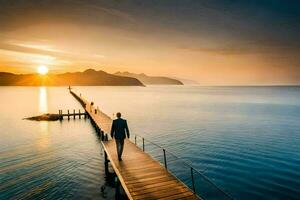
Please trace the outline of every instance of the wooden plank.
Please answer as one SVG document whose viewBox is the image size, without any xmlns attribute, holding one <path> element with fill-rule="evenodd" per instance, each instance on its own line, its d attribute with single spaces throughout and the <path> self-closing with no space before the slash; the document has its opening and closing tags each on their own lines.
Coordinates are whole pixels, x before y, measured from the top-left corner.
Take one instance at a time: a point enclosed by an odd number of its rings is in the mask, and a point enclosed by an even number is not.
<svg viewBox="0 0 300 200">
<path fill-rule="evenodd" d="M 177 185 L 180 183 L 176 180 L 170 180 L 168 181 L 162 182 L 151 184 L 147 184 L 141 183 L 128 185 L 129 189 L 129 190 L 133 191 L 131 190 L 135 190 L 135 188 L 147 189 L 155 187 L 160 187 L 166 185 L 170 185 L 175 183 Z"/>
<path fill-rule="evenodd" d="M 190 195 L 190 192 L 186 187 L 182 186 L 179 186 L 175 187 L 163 190 L 155 191 L 147 193 L 135 195 L 134 198 L 138 200 L 139 199 L 148 199 L 154 197 L 157 199 L 159 199 L 176 195 L 181 195 L 188 192 Z"/>
<path fill-rule="evenodd" d="M 146 167 L 138 169 L 132 169 L 134 170 L 130 169 L 123 169 L 121 170 L 123 174 L 124 173 L 126 175 L 138 174 L 137 173 L 137 172 L 141 173 L 145 173 L 149 172 L 149 169 L 150 168 L 144 168 Z M 151 167 L 150 169 L 156 171 L 157 169 L 157 171 L 159 170 L 160 172 L 161 168 L 162 167 L 154 166 L 156 167 Z"/>
<path fill-rule="evenodd" d="M 178 194 L 162 198 L 159 199 L 164 200 L 171 200 L 176 199 L 176 200 L 178 199 L 187 197 L 189 199 L 191 197 L 197 197 L 192 193 L 191 195 L 191 192 L 185 192 Z"/>
<path fill-rule="evenodd" d="M 128 181 L 133 180 L 139 178 L 137 179 L 142 179 L 161 176 L 166 176 L 167 174 L 166 172 L 156 171 L 148 171 L 150 170 L 146 171 L 142 173 L 139 172 L 139 174 L 135 173 L 131 173 L 130 175 L 130 173 L 126 174 L 123 172 L 121 172 L 125 175 L 126 175 Z"/>
<path fill-rule="evenodd" d="M 164 182 L 169 180 L 173 180 L 173 177 L 171 176 L 165 175 L 162 175 L 153 177 L 145 178 L 141 178 L 137 179 L 137 178 L 132 180 L 128 180 L 126 176 L 126 183 L 129 184 L 141 183 L 150 184 L 160 182 Z"/>
<path fill-rule="evenodd" d="M 176 184 L 170 185 L 172 184 L 167 184 L 169 185 L 164 185 L 159 187 L 155 187 L 147 189 L 144 189 L 136 191 L 131 191 L 131 192 L 133 196 L 140 195 L 152 192 L 161 191 L 163 192 L 165 190 L 170 190 L 170 188 L 173 188 L 182 187 L 184 186 L 179 186 Z"/>
</svg>

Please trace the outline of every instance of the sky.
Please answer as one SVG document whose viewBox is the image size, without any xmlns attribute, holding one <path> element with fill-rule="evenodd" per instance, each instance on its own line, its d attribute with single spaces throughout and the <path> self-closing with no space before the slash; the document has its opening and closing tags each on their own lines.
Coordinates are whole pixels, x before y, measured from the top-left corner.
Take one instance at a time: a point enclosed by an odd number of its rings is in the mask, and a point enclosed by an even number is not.
<svg viewBox="0 0 300 200">
<path fill-rule="evenodd" d="M 0 0 L 0 71 L 19 73 L 31 73 L 36 72 L 36 68 L 41 65 L 46 65 L 52 73 L 61 73 L 69 71 L 82 71 L 88 68 L 92 68 L 109 72 L 126 71 L 151 75 L 177 77 L 194 80 L 203 85 L 265 85 L 300 84 L 300 1 L 296 0 L 109 0 Z"/>
</svg>

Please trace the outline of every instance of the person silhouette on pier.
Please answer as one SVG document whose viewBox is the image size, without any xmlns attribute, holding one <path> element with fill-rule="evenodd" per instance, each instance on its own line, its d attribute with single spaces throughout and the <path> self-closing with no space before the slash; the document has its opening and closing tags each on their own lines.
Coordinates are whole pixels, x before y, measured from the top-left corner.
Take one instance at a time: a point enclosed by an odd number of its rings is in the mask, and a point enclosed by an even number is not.
<svg viewBox="0 0 300 200">
<path fill-rule="evenodd" d="M 130 137 L 129 129 L 128 128 L 127 121 L 121 118 L 121 113 L 119 112 L 115 115 L 117 115 L 117 119 L 113 120 L 113 122 L 111 128 L 111 137 L 114 138 L 115 138 L 117 150 L 118 158 L 119 161 L 122 161 L 122 156 L 124 145 L 124 140 L 126 137 L 126 133 L 128 138 Z"/>
</svg>

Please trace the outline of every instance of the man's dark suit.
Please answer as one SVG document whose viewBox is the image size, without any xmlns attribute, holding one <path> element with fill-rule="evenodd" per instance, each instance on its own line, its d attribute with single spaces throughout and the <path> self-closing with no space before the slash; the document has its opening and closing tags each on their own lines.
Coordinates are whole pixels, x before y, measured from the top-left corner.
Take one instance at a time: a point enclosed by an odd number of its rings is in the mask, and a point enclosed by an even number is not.
<svg viewBox="0 0 300 200">
<path fill-rule="evenodd" d="M 111 129 L 111 137 L 117 139 L 122 140 L 123 138 L 123 141 L 126 137 L 125 130 L 127 134 L 128 139 L 129 137 L 129 131 L 127 123 L 127 121 L 121 118 L 119 118 L 114 120 L 113 121 Z"/>
<path fill-rule="evenodd" d="M 127 126 L 127 121 L 121 118 L 120 118 L 113 120 L 113 121 L 111 129 L 111 137 L 114 138 L 115 138 L 116 142 L 118 157 L 120 161 L 123 151 L 124 144 L 124 140 L 126 137 L 126 133 L 127 135 L 128 139 L 130 135 L 129 133 L 128 124 Z"/>
</svg>

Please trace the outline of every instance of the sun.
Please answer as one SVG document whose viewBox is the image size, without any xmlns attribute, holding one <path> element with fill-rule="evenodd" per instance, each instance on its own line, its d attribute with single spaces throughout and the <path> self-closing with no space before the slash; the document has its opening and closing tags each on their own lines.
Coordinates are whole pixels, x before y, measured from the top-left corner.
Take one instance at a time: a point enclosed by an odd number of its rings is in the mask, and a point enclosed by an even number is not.
<svg viewBox="0 0 300 200">
<path fill-rule="evenodd" d="M 37 72 L 41 75 L 46 75 L 48 73 L 48 69 L 47 66 L 43 65 L 42 65 L 37 68 Z"/>
</svg>

